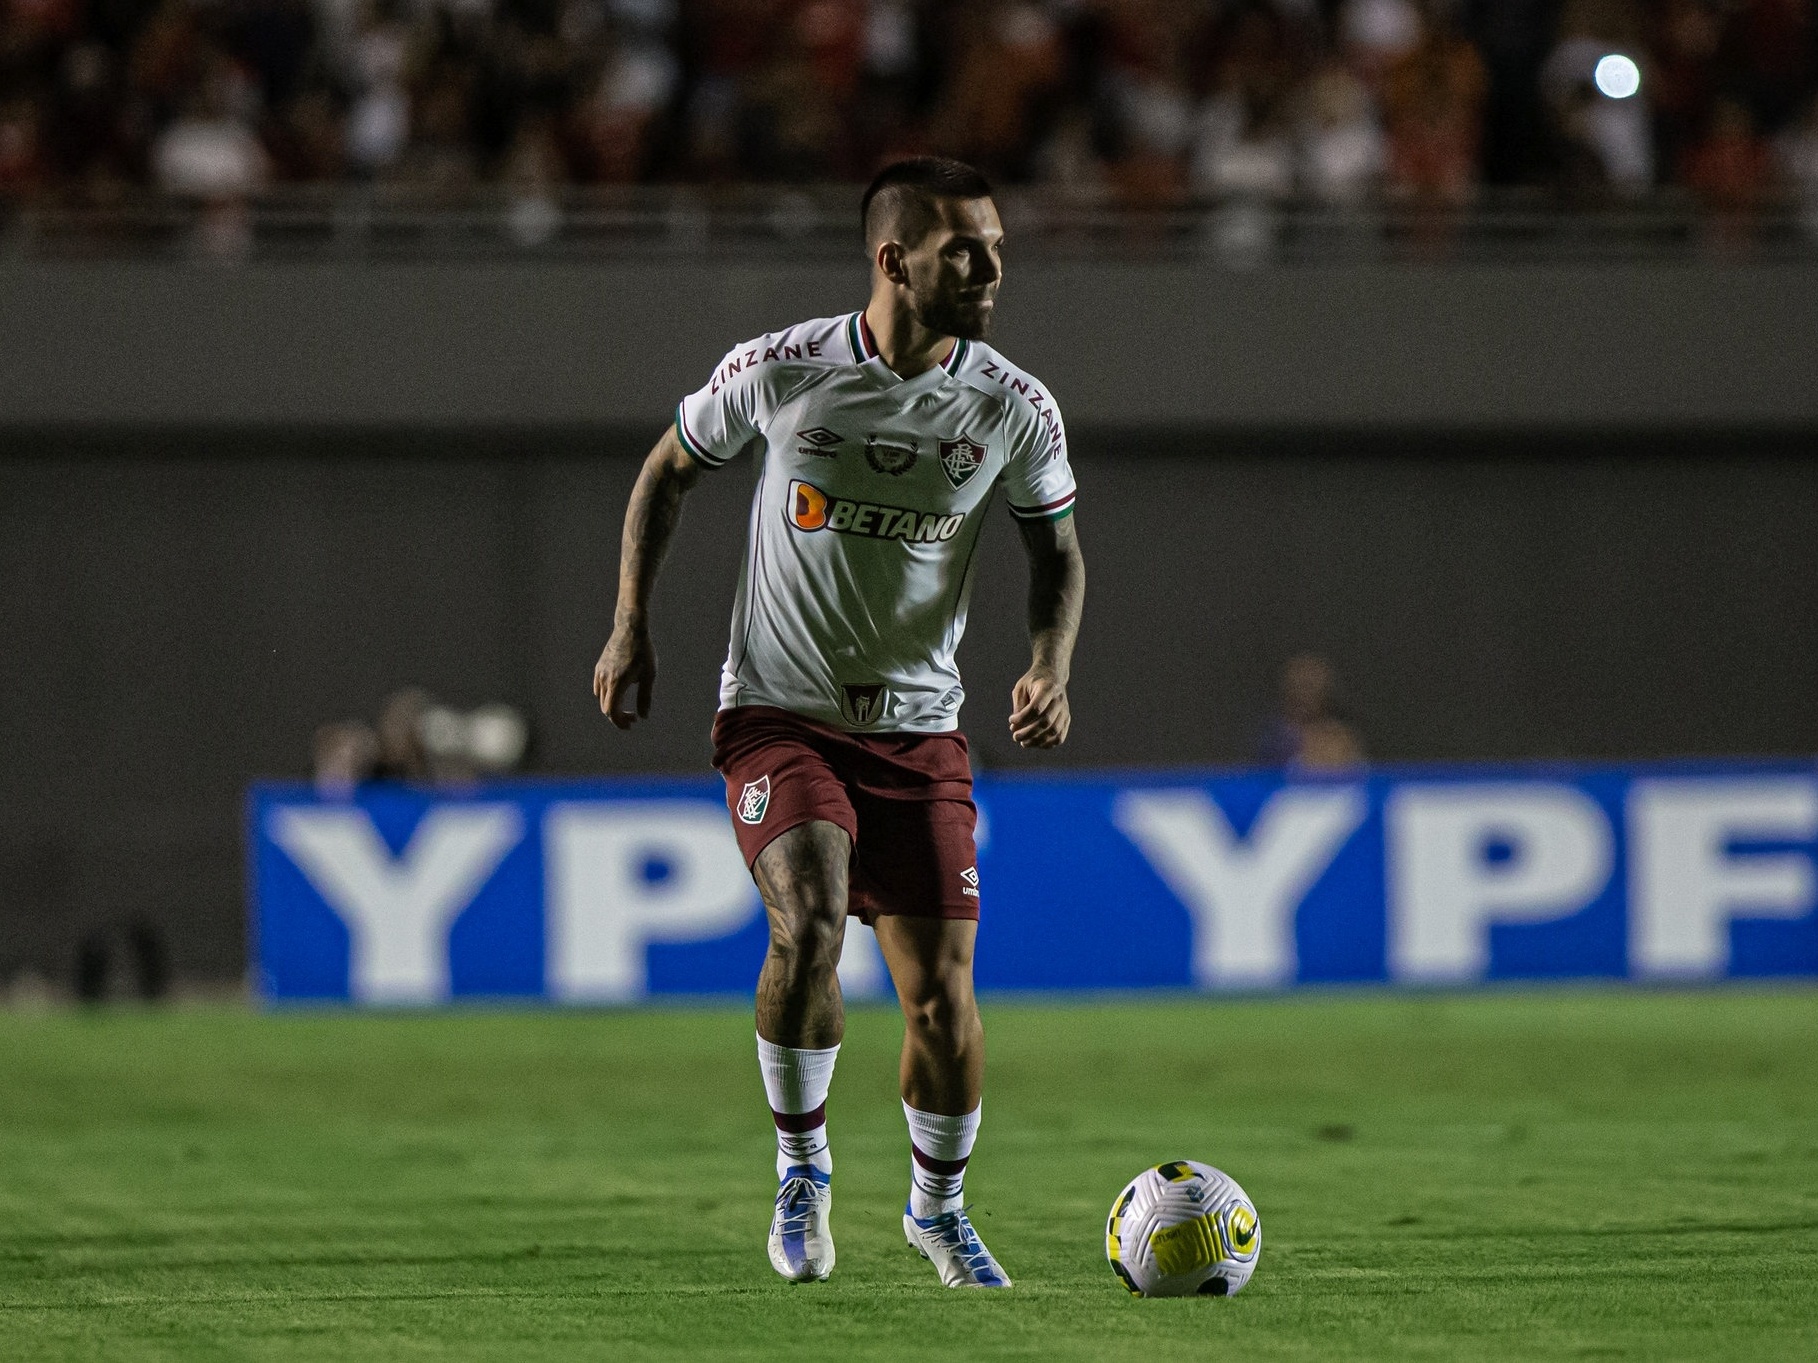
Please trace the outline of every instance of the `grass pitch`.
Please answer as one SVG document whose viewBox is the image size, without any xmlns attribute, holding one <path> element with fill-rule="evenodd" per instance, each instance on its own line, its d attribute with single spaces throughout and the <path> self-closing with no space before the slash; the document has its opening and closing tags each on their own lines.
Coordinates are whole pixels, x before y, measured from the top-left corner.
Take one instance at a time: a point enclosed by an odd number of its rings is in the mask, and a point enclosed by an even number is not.
<svg viewBox="0 0 1818 1363">
<path fill-rule="evenodd" d="M 791 1287 L 772 1276 L 762 1246 L 773 1189 L 771 1139 L 745 1011 L 254 1016 L 237 1011 L 0 1017 L 0 1356 L 10 1360 L 1094 1359 L 1818 1359 L 1818 993 L 1558 993 L 1471 997 L 1350 996 L 1241 1002 L 987 1009 L 991 1056 L 983 1133 L 967 1184 L 980 1228 L 1018 1283 L 1008 1294 L 946 1293 L 899 1235 L 908 1155 L 894 1083 L 895 1014 L 855 1010 L 831 1098 L 839 1269 L 829 1285 Z M 1256 1278 L 1238 1298 L 1147 1302 L 1127 1298 L 1102 1261 L 1102 1223 L 1113 1193 L 1144 1165 L 1184 1155 L 1216 1163 L 1240 1179 L 1260 1207 L 1265 1243 Z"/>
</svg>

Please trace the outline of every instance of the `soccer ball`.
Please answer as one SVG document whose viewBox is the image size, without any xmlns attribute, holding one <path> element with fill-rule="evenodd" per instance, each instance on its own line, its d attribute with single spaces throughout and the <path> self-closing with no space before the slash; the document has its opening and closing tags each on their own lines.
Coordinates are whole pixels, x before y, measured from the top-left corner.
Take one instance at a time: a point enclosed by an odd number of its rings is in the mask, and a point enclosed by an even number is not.
<svg viewBox="0 0 1818 1363">
<path fill-rule="evenodd" d="M 1232 1295 L 1250 1280 L 1261 1248 L 1260 1223 L 1253 1203 L 1235 1181 L 1219 1170 L 1197 1161 L 1168 1161 L 1143 1172 L 1126 1185 L 1113 1204 L 1106 1227 L 1106 1254 L 1111 1267 L 1130 1292 L 1139 1296 Z"/>
</svg>

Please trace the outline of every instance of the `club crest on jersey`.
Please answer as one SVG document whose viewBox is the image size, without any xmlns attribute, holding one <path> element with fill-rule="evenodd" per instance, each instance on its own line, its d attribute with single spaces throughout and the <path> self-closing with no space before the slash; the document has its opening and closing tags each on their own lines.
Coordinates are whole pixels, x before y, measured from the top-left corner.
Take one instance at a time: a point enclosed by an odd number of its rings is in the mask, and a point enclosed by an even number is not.
<svg viewBox="0 0 1818 1363">
<path fill-rule="evenodd" d="M 883 715 L 888 697 L 887 688 L 881 684 L 842 684 L 844 707 L 848 720 L 857 725 L 867 725 L 877 722 Z"/>
<path fill-rule="evenodd" d="M 737 815 L 742 822 L 751 825 L 760 824 L 766 814 L 771 795 L 769 776 L 765 775 L 756 781 L 745 784 L 737 803 Z"/>
<path fill-rule="evenodd" d="M 967 483 L 983 464 L 987 455 L 987 447 L 964 436 L 954 439 L 940 441 L 938 447 L 939 462 L 950 484 L 956 489 Z"/>
<path fill-rule="evenodd" d="M 919 447 L 914 440 L 901 437 L 885 438 L 873 433 L 867 437 L 865 448 L 866 460 L 875 471 L 892 476 L 900 476 L 908 472 L 919 459 Z"/>
<path fill-rule="evenodd" d="M 797 438 L 805 443 L 798 447 L 798 453 L 830 458 L 837 457 L 837 447 L 845 441 L 843 436 L 825 427 L 817 427 L 797 432 Z"/>
</svg>

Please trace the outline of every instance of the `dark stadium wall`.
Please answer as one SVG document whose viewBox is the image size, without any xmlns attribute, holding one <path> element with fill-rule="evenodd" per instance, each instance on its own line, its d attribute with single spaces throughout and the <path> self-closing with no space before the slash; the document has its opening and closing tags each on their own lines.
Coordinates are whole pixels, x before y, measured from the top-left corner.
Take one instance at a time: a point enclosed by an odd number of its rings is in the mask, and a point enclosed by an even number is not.
<svg viewBox="0 0 1818 1363">
<path fill-rule="evenodd" d="M 1009 355 L 1049 384 L 1073 423 L 1113 428 L 1556 429 L 1818 428 L 1818 384 L 1811 383 L 1811 356 L 1818 347 L 1818 269 L 1808 265 L 1684 265 L 1334 266 L 1235 271 L 1211 264 L 1015 261 L 1000 306 L 999 339 Z M 730 344 L 803 318 L 855 307 L 865 282 L 855 263 L 718 263 L 660 257 L 604 262 L 256 264 L 249 265 L 0 262 L 0 444 L 21 426 L 79 424 L 210 426 L 284 424 L 525 429 L 645 425 L 702 381 Z"/>
<path fill-rule="evenodd" d="M 142 918 L 161 925 L 180 977 L 229 979 L 243 968 L 240 799 L 252 776 L 304 777 L 317 723 L 372 712 L 390 689 L 416 682 L 457 703 L 510 700 L 532 716 L 535 769 L 557 772 L 701 771 L 752 483 L 748 466 L 705 479 L 692 500 L 657 598 L 662 672 L 654 718 L 621 735 L 599 717 L 587 681 L 609 621 L 621 509 L 649 430 L 563 436 L 166 434 L 37 436 L 0 477 L 0 981 L 23 964 L 61 977 L 85 933 Z M 1024 663 L 1021 553 L 1007 515 L 993 517 L 963 657 L 971 694 L 966 719 L 980 764 L 1004 768 L 1246 762 L 1286 656 L 1314 648 L 1335 660 L 1370 752 L 1380 760 L 1818 753 L 1818 471 L 1796 439 L 1751 438 L 1167 436 L 1086 426 L 1074 432 L 1091 597 L 1072 691 L 1078 719 L 1070 747 L 1055 758 L 1020 754 L 1005 735 L 1006 693 Z"/>
</svg>

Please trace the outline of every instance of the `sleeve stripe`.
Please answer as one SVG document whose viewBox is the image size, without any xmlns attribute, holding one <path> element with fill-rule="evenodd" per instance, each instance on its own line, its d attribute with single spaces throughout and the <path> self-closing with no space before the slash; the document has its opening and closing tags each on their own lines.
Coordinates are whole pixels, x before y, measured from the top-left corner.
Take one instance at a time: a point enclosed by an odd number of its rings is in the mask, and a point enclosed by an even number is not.
<svg viewBox="0 0 1818 1363">
<path fill-rule="evenodd" d="M 688 430 L 683 405 L 679 403 L 676 409 L 676 428 L 687 452 L 700 463 L 709 467 L 719 467 L 727 461 L 710 455 Z"/>
<path fill-rule="evenodd" d="M 1077 495 L 1071 492 L 1062 498 L 1044 505 L 1032 508 L 1022 508 L 1012 504 L 1007 504 L 1013 516 L 1023 519 L 1057 520 L 1072 512 Z"/>
</svg>

